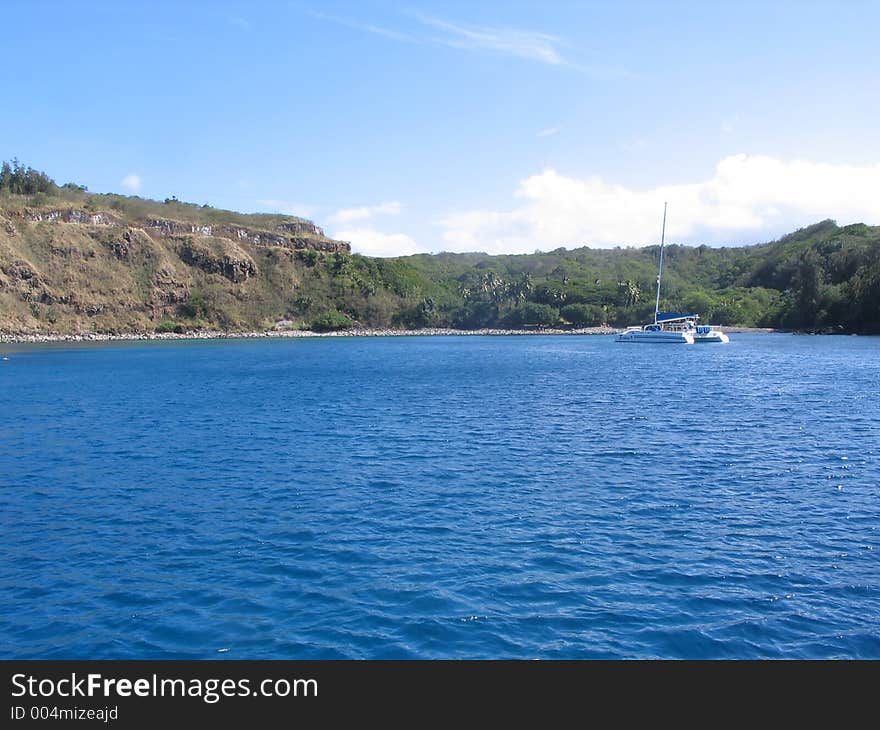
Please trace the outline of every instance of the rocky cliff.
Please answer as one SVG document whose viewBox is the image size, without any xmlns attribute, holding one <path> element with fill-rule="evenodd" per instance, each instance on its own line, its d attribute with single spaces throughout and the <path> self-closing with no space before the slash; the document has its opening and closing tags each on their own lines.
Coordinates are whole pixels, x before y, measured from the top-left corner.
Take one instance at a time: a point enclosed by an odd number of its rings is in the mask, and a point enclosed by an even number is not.
<svg viewBox="0 0 880 730">
<path fill-rule="evenodd" d="M 190 219 L 154 215 L 163 204 L 136 199 L 138 205 L 126 206 L 114 195 L 115 206 L 101 206 L 103 196 L 87 196 L 81 205 L 33 204 L 33 198 L 6 196 L 0 199 L 0 333 L 103 331 L 118 332 L 152 329 L 163 322 L 180 320 L 231 327 L 266 326 L 289 315 L 291 302 L 302 298 L 298 292 L 305 272 L 326 256 L 349 257 L 350 244 L 328 238 L 316 224 L 299 218 L 278 216 L 241 216 L 223 211 L 201 211 L 197 206 L 173 205 L 168 207 Z"/>
</svg>

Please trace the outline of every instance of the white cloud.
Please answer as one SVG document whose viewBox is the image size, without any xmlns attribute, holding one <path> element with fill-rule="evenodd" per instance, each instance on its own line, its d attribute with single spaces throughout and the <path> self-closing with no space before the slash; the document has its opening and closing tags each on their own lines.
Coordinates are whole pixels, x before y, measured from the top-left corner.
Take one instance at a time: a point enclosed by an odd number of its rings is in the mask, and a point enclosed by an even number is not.
<svg viewBox="0 0 880 730">
<path fill-rule="evenodd" d="M 401 256 L 424 252 L 409 235 L 398 233 L 385 233 L 370 228 L 347 229 L 334 232 L 333 239 L 348 241 L 352 244 L 353 252 L 371 256 L 386 257 Z"/>
<path fill-rule="evenodd" d="M 452 213 L 441 221 L 446 250 L 522 253 L 565 246 L 645 245 L 658 242 L 663 203 L 670 202 L 667 241 L 695 243 L 737 242 L 747 235 L 754 241 L 827 218 L 837 219 L 841 224 L 859 221 L 880 223 L 880 164 L 861 166 L 778 160 L 767 156 L 739 154 L 720 160 L 711 179 L 686 184 L 664 185 L 648 190 L 635 190 L 594 177 L 581 179 L 565 176 L 551 169 L 524 179 L 514 195 L 521 202 L 508 210 L 474 210 Z"/>
<path fill-rule="evenodd" d="M 401 203 L 394 201 L 391 201 L 372 206 L 365 206 L 342 209 L 338 211 L 330 217 L 330 221 L 334 223 L 346 223 L 371 219 L 377 215 L 398 215 L 402 209 Z"/>
<path fill-rule="evenodd" d="M 121 186 L 125 189 L 131 192 L 138 192 L 141 188 L 141 178 L 136 174 L 128 174 L 121 182 Z"/>
<path fill-rule="evenodd" d="M 551 127 L 553 128 L 548 128 L 540 130 L 536 135 L 538 137 L 547 137 L 555 135 L 559 132 L 559 128 Z"/>
</svg>

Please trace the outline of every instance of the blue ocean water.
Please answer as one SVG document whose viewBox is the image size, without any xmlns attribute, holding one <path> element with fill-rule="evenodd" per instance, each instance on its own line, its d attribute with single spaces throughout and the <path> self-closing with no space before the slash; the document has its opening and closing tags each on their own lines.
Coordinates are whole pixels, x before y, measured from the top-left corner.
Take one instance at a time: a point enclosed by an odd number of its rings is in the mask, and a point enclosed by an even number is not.
<svg viewBox="0 0 880 730">
<path fill-rule="evenodd" d="M 880 338 L 739 334 L 727 345 L 665 347 L 615 344 L 610 337 L 444 337 L 176 342 L 0 347 L 0 453 L 0 657 L 13 658 L 880 658 Z"/>
</svg>

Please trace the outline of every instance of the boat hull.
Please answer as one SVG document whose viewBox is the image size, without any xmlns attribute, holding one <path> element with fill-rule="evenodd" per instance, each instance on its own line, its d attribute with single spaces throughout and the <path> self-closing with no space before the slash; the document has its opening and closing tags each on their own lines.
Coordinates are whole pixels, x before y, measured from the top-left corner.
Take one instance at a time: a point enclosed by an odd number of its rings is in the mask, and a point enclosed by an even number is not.
<svg viewBox="0 0 880 730">
<path fill-rule="evenodd" d="M 691 334 L 683 332 L 653 331 L 628 331 L 617 336 L 616 341 L 620 342 L 654 344 L 694 344 L 694 338 Z"/>
<path fill-rule="evenodd" d="M 698 334 L 693 336 L 694 343 L 729 343 L 729 338 L 726 334 L 719 332 L 712 332 L 706 335 L 700 335 Z"/>
</svg>

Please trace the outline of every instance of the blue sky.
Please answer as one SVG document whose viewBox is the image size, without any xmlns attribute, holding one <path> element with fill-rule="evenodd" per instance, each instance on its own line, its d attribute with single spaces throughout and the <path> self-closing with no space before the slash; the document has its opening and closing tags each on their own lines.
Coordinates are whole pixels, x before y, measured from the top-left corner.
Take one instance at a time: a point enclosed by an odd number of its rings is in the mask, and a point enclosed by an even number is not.
<svg viewBox="0 0 880 730">
<path fill-rule="evenodd" d="M 439 250 L 518 252 L 578 246 L 641 245 L 657 241 L 663 200 L 670 200 L 669 238 L 686 243 L 748 243 L 766 240 L 823 218 L 880 224 L 880 43 L 880 2 L 413 2 L 64 2 L 3 0 L 4 62 L 0 68 L 0 158 L 16 157 L 60 180 L 81 182 L 94 191 L 129 192 L 160 199 L 169 197 L 244 211 L 280 211 L 311 217 L 329 233 L 352 241 L 355 250 L 382 255 Z"/>
</svg>

